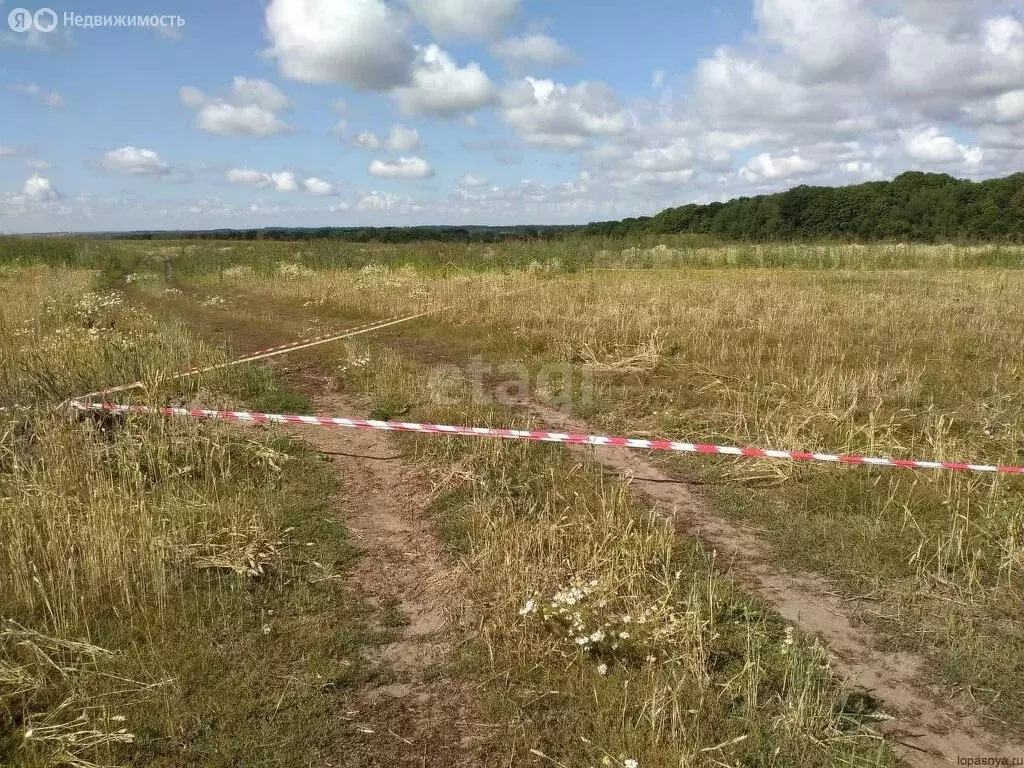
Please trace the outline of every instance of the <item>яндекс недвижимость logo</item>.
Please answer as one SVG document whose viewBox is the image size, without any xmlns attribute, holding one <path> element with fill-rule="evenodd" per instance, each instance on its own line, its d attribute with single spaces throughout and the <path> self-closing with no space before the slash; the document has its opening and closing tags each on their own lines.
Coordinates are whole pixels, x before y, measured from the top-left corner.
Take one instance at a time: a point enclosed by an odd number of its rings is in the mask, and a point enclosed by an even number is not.
<svg viewBox="0 0 1024 768">
<path fill-rule="evenodd" d="M 179 28 L 184 26 L 185 22 L 184 18 L 176 14 L 165 15 L 157 14 L 108 15 L 94 14 L 81 15 L 71 11 L 64 11 L 63 16 L 63 26 L 73 28 L 110 28 L 114 27 L 149 28 Z M 48 33 L 56 29 L 60 20 L 56 11 L 50 8 L 41 8 L 33 12 L 27 9 L 18 7 L 8 13 L 8 25 L 14 32 L 27 33 L 34 31 Z"/>
<path fill-rule="evenodd" d="M 43 32 L 52 32 L 58 24 L 57 12 L 49 8 L 42 8 L 34 12 L 21 8 L 14 8 L 8 15 L 8 23 L 11 29 L 16 32 L 28 32 L 34 29 Z"/>
</svg>

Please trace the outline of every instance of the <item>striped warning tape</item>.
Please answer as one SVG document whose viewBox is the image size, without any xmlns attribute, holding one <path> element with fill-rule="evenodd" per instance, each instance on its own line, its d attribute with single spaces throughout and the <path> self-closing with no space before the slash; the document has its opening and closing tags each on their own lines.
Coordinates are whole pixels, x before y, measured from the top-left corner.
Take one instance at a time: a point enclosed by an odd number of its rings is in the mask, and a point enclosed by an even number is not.
<svg viewBox="0 0 1024 768">
<path fill-rule="evenodd" d="M 477 437 L 581 445 L 617 447 L 635 449 L 735 456 L 769 459 L 887 467 L 993 473 L 1016 475 L 1024 474 L 1024 467 L 977 464 L 943 461 L 930 461 L 786 451 L 649 439 L 482 427 L 474 427 L 297 415 L 179 408 L 155 408 L 139 405 L 93 404 L 74 402 L 73 407 L 83 410 L 102 410 L 118 413 L 144 413 L 205 420 L 218 420 L 256 424 L 288 424 L 454 436 Z"/>
</svg>

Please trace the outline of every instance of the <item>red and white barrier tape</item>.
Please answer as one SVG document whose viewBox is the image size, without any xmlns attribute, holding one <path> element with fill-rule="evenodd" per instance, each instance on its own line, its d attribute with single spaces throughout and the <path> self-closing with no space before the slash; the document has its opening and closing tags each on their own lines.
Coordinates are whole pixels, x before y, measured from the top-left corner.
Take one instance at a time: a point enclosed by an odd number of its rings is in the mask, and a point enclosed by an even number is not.
<svg viewBox="0 0 1024 768">
<path fill-rule="evenodd" d="M 756 458 L 919 469 L 979 472 L 1018 475 L 1024 474 L 1024 467 L 975 464 L 944 461 L 929 461 L 785 451 L 660 440 L 483 427 L 473 427 L 296 415 L 178 408 L 153 408 L 139 405 L 92 404 L 73 402 L 73 407 L 82 410 L 103 410 L 118 413 L 157 413 L 165 416 L 259 424 L 288 424 L 368 430 L 391 431 L 448 436 L 479 437 L 579 445 L 618 447 L 631 449 L 739 456 Z"/>
</svg>

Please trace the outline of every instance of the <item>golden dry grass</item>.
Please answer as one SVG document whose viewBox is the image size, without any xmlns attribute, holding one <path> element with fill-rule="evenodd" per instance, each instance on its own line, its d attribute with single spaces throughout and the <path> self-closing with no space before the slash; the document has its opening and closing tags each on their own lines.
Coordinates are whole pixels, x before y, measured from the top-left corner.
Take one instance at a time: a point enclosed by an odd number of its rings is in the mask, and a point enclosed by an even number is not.
<svg viewBox="0 0 1024 768">
<path fill-rule="evenodd" d="M 322 272 L 301 282 L 262 282 L 253 278 L 211 278 L 199 285 L 237 293 L 240 307 L 301 305 L 316 297 L 311 309 L 324 319 L 342 313 L 387 315 L 420 309 L 425 294 L 467 308 L 405 332 L 393 342 L 415 358 L 465 362 L 478 353 L 493 361 L 571 362 L 596 375 L 596 400 L 582 411 L 598 428 L 616 433 L 796 450 L 1009 464 L 1024 464 L 1024 362 L 1017 341 L 1024 330 L 1022 272 L 1006 269 L 685 269 L 614 271 L 559 276 L 487 270 L 450 276 L 379 266 L 370 270 Z M 721 510 L 764 526 L 789 561 L 826 573 L 855 594 L 868 594 L 888 607 L 875 620 L 898 645 L 929 653 L 948 680 L 985 689 L 984 698 L 1013 720 L 1024 711 L 1020 696 L 1019 629 L 1010 618 L 1024 591 L 1024 516 L 1019 480 L 986 476 L 808 466 L 761 462 L 680 458 L 668 460 L 675 472 L 721 485 L 716 492 Z M 1013 249 L 900 246 L 805 249 L 807 259 L 841 250 L 844 261 L 862 255 L 862 266 L 910 253 L 913 261 L 943 266 Z M 764 260 L 797 247 L 760 247 L 753 249 L 704 249 L 718 261 L 752 251 Z M 526 284 L 527 293 L 502 299 L 500 292 Z"/>
<path fill-rule="evenodd" d="M 1020 249 L 907 246 L 735 246 L 690 248 L 683 243 L 608 248 L 606 243 L 478 247 L 273 244 L 169 247 L 180 264 L 178 287 L 169 293 L 158 275 L 163 254 L 132 244 L 117 247 L 137 277 L 124 289 L 151 310 L 104 305 L 106 292 L 84 299 L 89 276 L 59 270 L 6 272 L 0 279 L 33 284 L 24 302 L 1 311 L 2 322 L 23 340 L 0 347 L 10 391 L 35 403 L 52 403 L 68 392 L 143 376 L 152 383 L 147 397 L 159 398 L 168 371 L 219 358 L 163 316 L 194 318 L 208 327 L 266 328 L 276 342 L 378 318 L 454 306 L 430 319 L 320 356 L 342 385 L 364 393 L 380 413 L 457 423 L 509 423 L 515 412 L 475 401 L 459 376 L 447 380 L 444 404 L 429 385 L 438 363 L 569 364 L 593 380 L 593 399 L 577 403 L 577 414 L 604 431 L 790 449 L 1024 463 L 1020 337 L 1024 276 L 1004 266 L 1020 259 Z M 681 538 L 594 467 L 552 448 L 445 441 L 414 446 L 434 477 L 439 528 L 460 555 L 476 637 L 464 673 L 495 691 L 495 715 L 510 722 L 509 752 L 556 764 L 665 765 L 888 765 L 893 757 L 878 739 L 862 731 L 859 703 L 830 673 L 823 650 L 717 576 L 709 554 Z M 999 478 L 679 457 L 665 460 L 668 471 L 707 483 L 719 512 L 761 529 L 785 562 L 823 572 L 847 593 L 871 597 L 865 616 L 895 645 L 929 653 L 946 683 L 970 686 L 978 700 L 1011 722 L 1022 713 L 1019 621 L 1024 544 L 1020 482 Z M 136 426 L 109 440 L 72 425 L 46 422 L 29 453 L 15 424 L 3 438 L 7 532 L 0 566 L 13 577 L 2 596 L 57 637 L 80 631 L 103 609 L 173 615 L 183 573 L 250 579 L 279 556 L 281 520 L 266 513 L 267 443 L 248 446 L 208 426 Z M 231 399 L 241 386 L 229 376 L 204 380 L 205 397 Z M 579 267 L 624 265 L 629 271 L 577 271 Z M 71 324 L 75 336 L 62 342 L 56 329 Z M 355 269 L 323 269 L 343 260 Z M 65 498 L 57 488 L 84 489 Z"/>
</svg>

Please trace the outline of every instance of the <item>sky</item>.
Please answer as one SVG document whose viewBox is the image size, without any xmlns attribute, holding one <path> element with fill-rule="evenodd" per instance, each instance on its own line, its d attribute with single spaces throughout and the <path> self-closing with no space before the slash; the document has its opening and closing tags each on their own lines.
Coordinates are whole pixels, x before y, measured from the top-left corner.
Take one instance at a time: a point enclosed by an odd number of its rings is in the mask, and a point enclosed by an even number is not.
<svg viewBox="0 0 1024 768">
<path fill-rule="evenodd" d="M 17 22 L 19 8 L 47 23 L 26 0 L 0 0 L 0 232 L 446 224 L 581 223 L 655 213 L 668 206 L 779 191 L 799 184 L 835 185 L 890 178 L 909 169 L 980 179 L 1024 170 L 1024 0 L 619 0 L 162 0 L 91 0 L 87 6 L 49 2 L 57 25 L 50 31 Z M 161 25 L 135 25 L 139 15 L 160 17 Z M 89 16 L 100 24 L 74 23 Z"/>
</svg>

